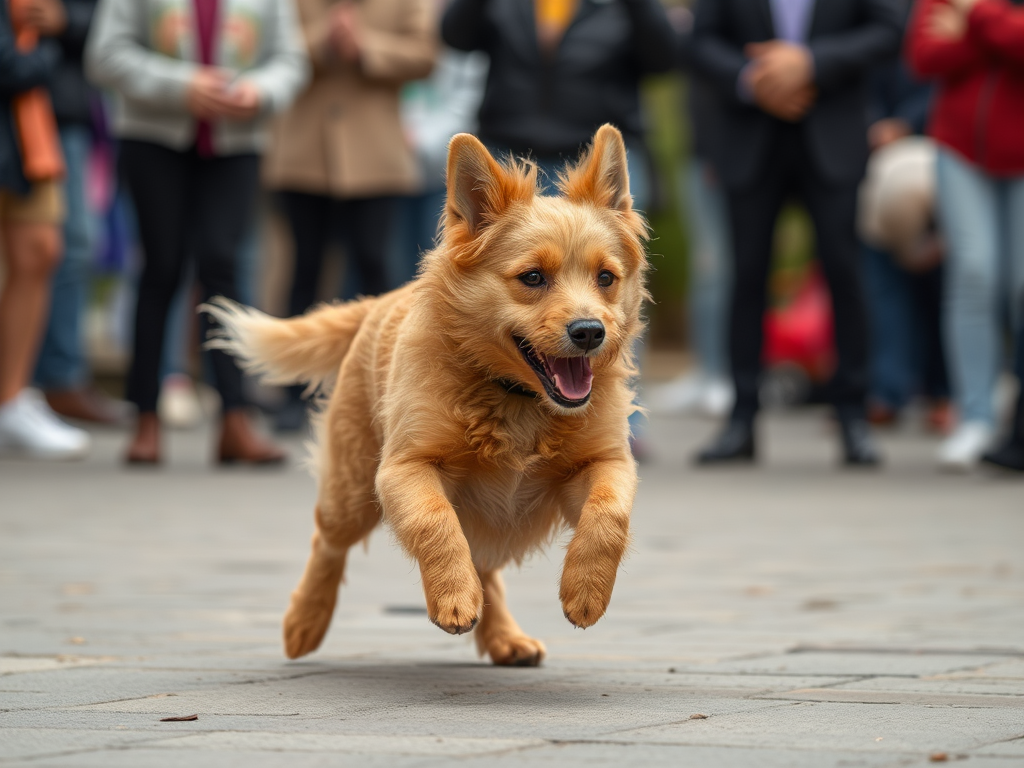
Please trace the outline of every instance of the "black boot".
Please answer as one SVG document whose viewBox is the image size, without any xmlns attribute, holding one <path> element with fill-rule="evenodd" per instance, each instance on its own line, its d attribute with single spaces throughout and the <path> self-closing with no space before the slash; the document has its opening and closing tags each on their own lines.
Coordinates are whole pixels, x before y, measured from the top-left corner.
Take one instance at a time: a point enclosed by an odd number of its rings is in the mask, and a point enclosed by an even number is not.
<svg viewBox="0 0 1024 768">
<path fill-rule="evenodd" d="M 753 420 L 733 417 L 714 441 L 697 455 L 696 460 L 697 465 L 710 465 L 728 463 L 752 463 L 756 457 Z"/>
<path fill-rule="evenodd" d="M 1022 382 L 1010 433 L 1005 441 L 997 448 L 984 454 L 981 460 L 988 464 L 1013 471 L 1024 472 L 1024 382 Z"/>
<path fill-rule="evenodd" d="M 840 413 L 839 418 L 839 423 L 843 453 L 843 463 L 848 466 L 863 467 L 875 467 L 882 463 L 880 455 L 874 443 L 868 422 L 864 416 Z"/>
</svg>

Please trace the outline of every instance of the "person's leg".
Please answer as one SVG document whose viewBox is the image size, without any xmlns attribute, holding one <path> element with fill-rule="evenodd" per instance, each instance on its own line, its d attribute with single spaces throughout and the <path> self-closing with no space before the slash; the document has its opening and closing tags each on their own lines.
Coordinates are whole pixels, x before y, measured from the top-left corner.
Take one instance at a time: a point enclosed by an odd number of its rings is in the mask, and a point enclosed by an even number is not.
<svg viewBox="0 0 1024 768">
<path fill-rule="evenodd" d="M 839 422 L 844 464 L 855 466 L 874 466 L 880 463 L 880 457 L 873 443 L 866 418 L 866 403 L 869 375 L 868 338 L 868 318 L 863 286 L 862 249 L 856 234 L 856 219 L 858 190 L 856 184 L 832 185 L 819 178 L 811 163 L 806 162 L 801 165 L 801 194 L 815 229 L 817 254 L 830 290 L 834 321 L 834 333 L 837 356 L 837 367 L 832 381 L 833 397 Z"/>
<path fill-rule="evenodd" d="M 727 193 L 733 258 L 729 316 L 729 362 L 736 394 L 732 418 L 737 421 L 752 421 L 759 407 L 758 393 L 762 371 L 763 321 L 767 305 L 768 280 L 771 263 L 775 225 L 788 191 L 788 181 L 780 174 L 779 178 L 765 178 L 756 186 L 740 190 L 731 190 Z"/>
<path fill-rule="evenodd" d="M 55 224 L 25 221 L 5 221 L 0 226 L 5 277 L 0 295 L 0 406 L 12 401 L 30 382 L 39 346 L 44 332 L 50 300 L 50 279 L 59 262 L 61 253 L 61 236 L 59 227 Z"/>
<path fill-rule="evenodd" d="M 991 428 L 994 418 L 992 398 L 1001 354 L 998 281 L 1001 246 L 1000 242 L 996 182 L 978 169 L 947 151 L 940 151 L 937 168 L 939 213 L 947 244 L 947 261 L 945 295 L 945 338 L 954 391 L 962 422 L 975 423 Z"/>
<path fill-rule="evenodd" d="M 293 316 L 305 312 L 315 301 L 325 253 L 331 233 L 331 197 L 294 191 L 283 191 L 278 194 L 278 199 L 291 231 L 293 247 L 293 273 L 288 305 L 288 315 Z"/>
<path fill-rule="evenodd" d="M 1024 332 L 1024 175 L 1015 178 L 1004 180 L 1003 185 L 1004 218 L 1006 226 L 1007 241 L 1006 246 L 1008 266 L 1008 284 L 1010 292 L 1009 300 L 1011 317 L 1014 330 L 1018 337 Z M 1024 356 L 1019 356 L 1016 363 L 1018 373 L 1024 372 Z"/>
<path fill-rule="evenodd" d="M 708 464 L 755 458 L 754 422 L 759 406 L 759 390 L 762 368 L 763 322 L 767 304 L 768 286 L 776 220 L 792 186 L 796 156 L 794 138 L 791 134 L 779 142 L 767 166 L 755 183 L 748 187 L 726 190 L 732 260 L 728 334 L 729 364 L 736 398 L 727 426 L 710 445 L 698 454 L 697 463 Z"/>
<path fill-rule="evenodd" d="M 397 284 L 405 283 L 414 276 L 419 254 L 420 225 L 424 195 L 402 195 L 394 198 L 393 218 L 387 256 L 389 273 L 394 275 Z"/>
<path fill-rule="evenodd" d="M 864 416 L 868 381 L 868 326 L 866 305 L 862 281 L 861 248 L 855 232 L 857 193 L 856 185 L 829 185 L 818 180 L 814 174 L 806 172 L 800 189 L 816 233 L 816 250 L 830 291 L 834 316 L 837 368 L 833 382 L 835 404 L 840 413 Z"/>
<path fill-rule="evenodd" d="M 339 232 L 346 245 L 346 253 L 359 275 L 361 292 L 366 295 L 376 295 L 386 292 L 394 287 L 388 273 L 388 252 L 396 199 L 388 197 L 372 198 L 356 198 L 337 201 Z"/>
<path fill-rule="evenodd" d="M 287 221 L 292 236 L 293 254 L 292 282 L 288 302 L 288 315 L 293 316 L 303 313 L 315 302 L 326 250 L 332 233 L 332 199 L 327 196 L 294 191 L 282 191 L 277 194 L 276 198 Z M 275 429 L 281 432 L 295 432 L 301 430 L 306 423 L 306 408 L 302 400 L 303 386 L 292 386 L 284 389 L 285 403 L 275 417 Z"/>
<path fill-rule="evenodd" d="M 79 390 L 87 384 L 88 368 L 84 347 L 83 326 L 86 307 L 93 227 L 86 199 L 85 178 L 91 135 L 87 126 L 61 126 L 60 136 L 67 172 L 65 180 L 66 215 L 63 231 L 64 252 L 60 265 L 53 276 L 49 319 L 36 366 L 34 381 L 43 390 Z"/>
<path fill-rule="evenodd" d="M 701 369 L 711 378 L 723 378 L 728 375 L 727 340 L 728 313 L 731 277 L 730 237 L 725 193 L 714 177 L 714 172 L 709 163 L 694 159 L 687 172 L 687 194 L 691 253 L 689 296 L 691 333 L 694 346 Z"/>
<path fill-rule="evenodd" d="M 121 147 L 120 161 L 122 173 L 132 198 L 143 256 L 143 267 L 138 286 L 132 358 L 126 388 L 127 399 L 137 406 L 139 417 L 135 436 L 127 454 L 128 461 L 135 463 L 155 463 L 160 460 L 159 425 L 156 414 L 159 391 L 159 374 L 169 307 L 180 282 L 186 255 L 185 235 L 191 225 L 185 218 L 190 164 L 187 155 L 149 142 L 125 141 Z"/>
<path fill-rule="evenodd" d="M 189 217 L 193 224 L 192 247 L 204 302 L 218 295 L 234 300 L 239 299 L 238 262 L 242 246 L 251 226 L 259 174 L 259 161 L 257 155 L 238 155 L 209 159 L 193 158 L 195 172 L 188 192 L 192 201 Z M 222 462 L 276 463 L 283 460 L 286 454 L 255 434 L 248 422 L 242 388 L 242 373 L 233 358 L 222 350 L 206 350 L 222 402 L 222 428 L 218 458 Z M 204 313 L 201 319 L 202 336 L 206 339 L 212 326 L 209 316 Z"/>
<path fill-rule="evenodd" d="M 939 218 L 947 244 L 944 307 L 944 336 L 951 380 L 960 423 L 952 434 L 939 448 L 938 461 L 946 470 L 970 469 L 990 443 L 994 430 L 994 391 L 1002 354 L 1000 286 L 1004 228 L 999 216 L 1000 200 L 998 181 L 951 152 L 940 150 L 937 165 L 937 194 Z"/>
<path fill-rule="evenodd" d="M 910 283 L 912 277 L 896 264 L 890 254 L 869 246 L 863 246 L 863 265 L 871 342 L 870 351 L 869 396 L 872 407 L 872 422 L 884 422 L 896 417 L 912 396 L 915 384 L 915 371 L 912 362 L 916 354 L 914 347 L 913 320 L 914 303 Z"/>
<path fill-rule="evenodd" d="M 950 389 L 948 371 L 942 336 L 942 304 L 944 267 L 940 264 L 926 272 L 912 276 L 914 299 L 914 333 L 920 347 L 918 374 L 919 391 L 929 400 L 926 421 L 927 427 L 938 434 L 945 435 L 952 431 L 955 419 L 954 410 L 950 400 Z"/>
<path fill-rule="evenodd" d="M 1024 177 L 1004 181 L 1004 215 L 1007 227 L 1008 282 L 1010 286 L 1010 311 L 1015 330 L 1014 368 L 1018 381 L 1018 396 L 1006 436 L 999 447 L 984 457 L 987 462 L 1008 469 L 1024 472 Z"/>
</svg>

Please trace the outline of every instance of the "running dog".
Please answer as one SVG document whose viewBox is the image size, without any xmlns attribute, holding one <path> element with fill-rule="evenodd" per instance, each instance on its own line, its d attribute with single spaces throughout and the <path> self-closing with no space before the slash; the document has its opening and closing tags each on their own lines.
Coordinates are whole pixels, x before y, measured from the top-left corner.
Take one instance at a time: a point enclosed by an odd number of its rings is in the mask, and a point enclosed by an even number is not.
<svg viewBox="0 0 1024 768">
<path fill-rule="evenodd" d="M 319 488 L 311 556 L 284 618 L 284 647 L 290 659 L 317 649 L 330 624 L 349 550 L 383 522 L 419 568 L 430 621 L 450 634 L 475 632 L 479 651 L 501 665 L 539 665 L 545 646 L 522 631 L 507 608 L 500 571 L 549 543 L 565 526 L 574 529 L 561 572 L 560 597 L 565 617 L 576 627 L 590 627 L 605 614 L 629 539 L 629 519 L 638 480 L 626 420 L 634 408 L 632 346 L 642 329 L 647 226 L 631 204 L 625 147 L 620 132 L 607 124 L 598 130 L 586 154 L 559 176 L 557 197 L 538 195 L 536 167 L 525 161 L 497 162 L 477 139 L 464 133 L 451 139 L 447 169 L 447 201 L 437 246 L 425 255 L 416 280 L 382 296 L 315 308 L 303 316 L 281 321 L 221 298 L 204 307 L 223 328 L 210 344 L 234 354 L 249 371 L 274 384 L 308 383 L 323 394 L 318 420 Z"/>
</svg>

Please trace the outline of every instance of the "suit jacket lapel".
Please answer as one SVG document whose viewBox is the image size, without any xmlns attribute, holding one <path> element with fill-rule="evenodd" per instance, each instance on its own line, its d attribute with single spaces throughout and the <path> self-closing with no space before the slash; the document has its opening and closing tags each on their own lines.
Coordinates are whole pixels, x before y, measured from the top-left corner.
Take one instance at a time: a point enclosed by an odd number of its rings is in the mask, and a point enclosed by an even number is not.
<svg viewBox="0 0 1024 768">
<path fill-rule="evenodd" d="M 767 33 L 765 39 L 772 39 L 776 37 L 774 18 L 770 0 L 753 0 L 753 3 L 766 28 Z"/>
<path fill-rule="evenodd" d="M 818 0 L 811 0 L 812 4 L 809 14 L 809 18 L 806 33 L 806 37 L 808 42 L 817 31 L 819 19 L 819 15 L 829 0 L 822 2 L 818 2 Z M 833 2 L 836 0 L 830 0 Z"/>
</svg>

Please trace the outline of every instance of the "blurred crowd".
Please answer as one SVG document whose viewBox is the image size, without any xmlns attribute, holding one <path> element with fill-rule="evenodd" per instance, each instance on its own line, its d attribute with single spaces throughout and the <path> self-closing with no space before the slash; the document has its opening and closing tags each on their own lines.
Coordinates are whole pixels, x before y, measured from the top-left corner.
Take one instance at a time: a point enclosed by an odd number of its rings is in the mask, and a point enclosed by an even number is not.
<svg viewBox="0 0 1024 768">
<path fill-rule="evenodd" d="M 625 135 L 635 206 L 649 211 L 678 180 L 689 248 L 665 259 L 688 259 L 688 346 L 694 365 L 680 378 L 643 389 L 651 415 L 698 411 L 723 420 L 720 432 L 695 458 L 700 465 L 757 460 L 757 418 L 763 404 L 823 399 L 833 404 L 843 464 L 870 467 L 884 462 L 872 433 L 920 411 L 937 438 L 937 464 L 963 471 L 982 461 L 1024 472 L 1024 386 L 1013 403 L 997 396 L 1011 376 L 1024 380 L 1024 0 L 999 0 L 627 0 L 0 0 L 0 453 L 47 458 L 73 458 L 89 451 L 89 433 L 75 422 L 128 426 L 127 463 L 160 464 L 165 427 L 195 420 L 198 382 L 215 390 L 220 429 L 214 456 L 221 463 L 279 464 L 286 454 L 252 417 L 259 403 L 280 433 L 305 430 L 308 404 L 301 388 L 271 393 L 258 389 L 222 351 L 198 349 L 209 328 L 193 308 L 216 294 L 291 316 L 322 300 L 385 292 L 414 277 L 419 254 L 432 246 L 443 204 L 446 144 L 456 132 L 474 132 L 495 154 L 528 156 L 539 167 L 546 192 L 564 161 L 575 159 L 600 124 L 613 122 Z M 644 80 L 673 73 L 684 77 L 691 154 L 680 167 L 665 168 L 649 150 Z M 777 224 L 794 201 L 804 209 L 814 234 L 813 261 L 783 307 L 770 301 Z M 125 350 L 124 403 L 95 386 L 89 342 L 99 325 Z M 644 424 L 636 419 L 633 446 L 642 459 Z"/>
</svg>

